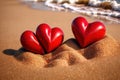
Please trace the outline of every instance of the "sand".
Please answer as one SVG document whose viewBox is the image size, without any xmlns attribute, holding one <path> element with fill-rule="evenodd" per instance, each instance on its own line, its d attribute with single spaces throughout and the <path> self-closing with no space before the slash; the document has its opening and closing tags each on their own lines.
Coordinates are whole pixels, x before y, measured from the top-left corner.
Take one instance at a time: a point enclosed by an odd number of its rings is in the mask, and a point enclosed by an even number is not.
<svg viewBox="0 0 120 80">
<path fill-rule="evenodd" d="M 120 53 L 119 48 L 120 37 L 119 32 L 120 34 L 120 29 L 119 24 L 115 24 L 103 22 L 106 25 L 107 31 L 105 38 L 101 40 L 96 42 L 88 47 L 83 49 L 80 48 L 75 39 L 72 33 L 71 26 L 71 24 L 72 20 L 78 16 L 83 16 L 83 15 L 73 13 L 65 12 L 56 12 L 46 11 L 34 10 L 23 4 L 20 4 L 19 1 L 13 0 L 12 1 L 7 0 L 1 1 L 0 2 L 0 33 L 1 31 L 0 38 L 1 36 L 0 43 L 0 80 L 119 80 L 120 78 Z M 55 27 L 56 26 L 61 28 L 64 32 L 65 33 L 64 42 L 61 46 L 54 51 L 48 54 L 44 55 L 35 54 L 30 52 L 26 52 L 22 47 L 20 43 L 20 35 L 26 30 L 31 30 L 35 32 L 37 26 L 42 23 L 48 23 L 51 27 Z M 89 22 L 91 22 L 97 20 L 99 20 L 84 16 Z"/>
</svg>

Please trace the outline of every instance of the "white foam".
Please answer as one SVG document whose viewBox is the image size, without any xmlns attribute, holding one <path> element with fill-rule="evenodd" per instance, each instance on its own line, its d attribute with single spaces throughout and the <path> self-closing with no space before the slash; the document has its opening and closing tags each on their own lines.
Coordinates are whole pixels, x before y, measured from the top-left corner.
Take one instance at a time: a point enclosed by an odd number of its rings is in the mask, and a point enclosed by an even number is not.
<svg viewBox="0 0 120 80">
<path fill-rule="evenodd" d="M 118 4 L 115 0 L 111 2 L 112 7 L 115 11 L 116 10 L 120 11 L 120 4 Z"/>
<path fill-rule="evenodd" d="M 88 5 L 96 7 L 99 6 L 102 2 L 103 1 L 93 0 L 89 0 Z"/>
<path fill-rule="evenodd" d="M 51 8 L 53 9 L 51 10 L 64 11 L 69 11 L 79 13 L 85 14 L 89 16 L 99 17 L 102 18 L 106 18 L 104 19 L 110 20 L 114 22 L 120 23 L 120 19 L 117 18 L 120 18 L 120 11 L 119 13 L 120 9 L 120 4 L 119 4 L 114 0 L 110 1 L 112 0 L 106 0 L 106 1 L 111 3 L 112 7 L 114 10 L 106 10 L 102 9 L 102 10 L 96 7 L 96 6 L 100 5 L 102 2 L 103 1 L 97 0 L 89 0 L 89 4 L 90 6 L 80 6 L 72 5 L 78 0 L 65 0 L 67 1 L 72 1 L 70 2 L 71 4 L 66 3 L 60 4 L 58 4 L 64 1 L 64 0 L 46 0 L 45 3 L 45 5 Z M 51 2 L 56 1 L 57 1 L 57 4 Z M 95 7 L 89 7 L 91 6 L 95 6 Z M 35 2 L 34 6 L 36 4 Z M 117 11 L 114 11 L 115 10 Z"/>
<path fill-rule="evenodd" d="M 50 1 L 46 1 L 45 4 L 45 5 L 52 8 L 52 10 L 57 9 L 58 11 L 63 10 L 64 10 L 64 8 L 57 5 L 51 3 L 52 0 L 48 0 Z"/>
<path fill-rule="evenodd" d="M 106 10 L 99 10 L 99 8 L 96 8 L 84 6 L 83 7 L 81 6 L 82 7 L 77 7 L 67 3 L 61 4 L 61 6 L 57 7 L 57 5 L 55 6 L 54 4 L 50 3 L 46 5 L 59 10 L 63 9 L 67 9 L 73 12 L 75 12 L 85 14 L 91 16 L 91 15 L 95 17 L 101 16 L 102 18 L 105 17 L 103 18 L 108 19 L 118 23 L 120 23 L 120 22 L 109 17 L 116 17 L 114 18 L 120 17 L 120 13 L 116 11 Z"/>
<path fill-rule="evenodd" d="M 37 2 L 39 0 L 22 0 L 20 1 L 26 2 L 30 1 L 31 2 Z"/>
</svg>

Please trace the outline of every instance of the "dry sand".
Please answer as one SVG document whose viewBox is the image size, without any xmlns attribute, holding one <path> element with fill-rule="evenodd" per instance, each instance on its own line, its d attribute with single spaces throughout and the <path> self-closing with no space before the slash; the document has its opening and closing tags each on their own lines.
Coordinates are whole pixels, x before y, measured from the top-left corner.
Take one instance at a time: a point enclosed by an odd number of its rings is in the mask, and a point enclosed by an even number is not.
<svg viewBox="0 0 120 80">
<path fill-rule="evenodd" d="M 11 0 L 1 0 L 0 3 L 0 33 L 1 31 L 0 38 L 0 80 L 120 80 L 120 54 L 119 47 L 120 37 L 119 32 L 120 34 L 120 29 L 119 24 L 111 24 L 105 23 L 105 24 L 107 28 L 107 33 L 104 39 L 98 41 L 86 48 L 82 49 L 77 45 L 76 40 L 75 40 L 71 30 L 71 23 L 74 18 L 78 16 L 82 16 L 83 15 L 73 13 L 61 12 L 42 11 L 30 9 L 28 6 L 20 4 L 19 1 Z M 51 27 L 55 27 L 55 26 L 59 27 L 63 30 L 65 34 L 64 43 L 57 49 L 53 52 L 45 55 L 40 55 L 29 52 L 25 52 L 20 43 L 19 39 L 22 32 L 28 29 L 34 31 L 36 30 L 37 25 L 41 24 L 42 23 L 48 23 Z M 86 17 L 89 22 L 91 22 L 98 19 L 91 19 L 90 17 Z"/>
</svg>

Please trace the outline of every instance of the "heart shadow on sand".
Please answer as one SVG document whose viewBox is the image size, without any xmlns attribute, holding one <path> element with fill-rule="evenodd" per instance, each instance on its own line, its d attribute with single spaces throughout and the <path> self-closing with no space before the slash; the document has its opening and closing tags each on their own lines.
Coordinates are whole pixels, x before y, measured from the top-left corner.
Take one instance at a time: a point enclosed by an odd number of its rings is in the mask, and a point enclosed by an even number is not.
<svg viewBox="0 0 120 80">
<path fill-rule="evenodd" d="M 9 55 L 16 56 L 21 54 L 27 51 L 22 47 L 23 48 L 21 48 L 17 50 L 11 49 L 7 49 L 3 51 L 4 54 Z"/>
</svg>

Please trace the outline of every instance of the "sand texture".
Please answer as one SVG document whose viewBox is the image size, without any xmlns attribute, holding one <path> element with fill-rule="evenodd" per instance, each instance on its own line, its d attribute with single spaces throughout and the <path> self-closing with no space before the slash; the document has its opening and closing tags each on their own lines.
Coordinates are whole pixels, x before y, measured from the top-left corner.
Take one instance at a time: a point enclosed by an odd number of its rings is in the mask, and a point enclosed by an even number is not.
<svg viewBox="0 0 120 80">
<path fill-rule="evenodd" d="M 120 31 L 119 24 L 113 24 L 104 22 L 106 26 L 107 30 L 106 36 L 102 39 L 96 42 L 85 48 L 80 48 L 80 47 L 77 42 L 73 35 L 71 28 L 71 24 L 72 20 L 78 16 L 83 16 L 79 14 L 66 12 L 58 12 L 46 11 L 34 10 L 23 4 L 20 4 L 19 1 L 11 0 L 13 1 L 6 0 L 2 1 L 0 1 L 0 33 L 1 31 L 0 38 L 1 36 L 0 43 L 0 80 L 120 80 L 120 50 L 119 42 L 120 44 L 120 34 L 119 36 Z M 50 53 L 43 55 L 35 54 L 31 52 L 26 51 L 21 45 L 20 42 L 20 37 L 22 33 L 26 30 L 30 30 L 35 31 L 37 26 L 42 23 L 48 23 L 51 27 L 55 27 L 56 26 L 61 28 L 64 32 L 65 33 L 64 40 L 63 44 L 60 46 L 54 51 Z M 99 20 L 84 16 L 90 23 L 91 22 L 97 20 Z"/>
</svg>

